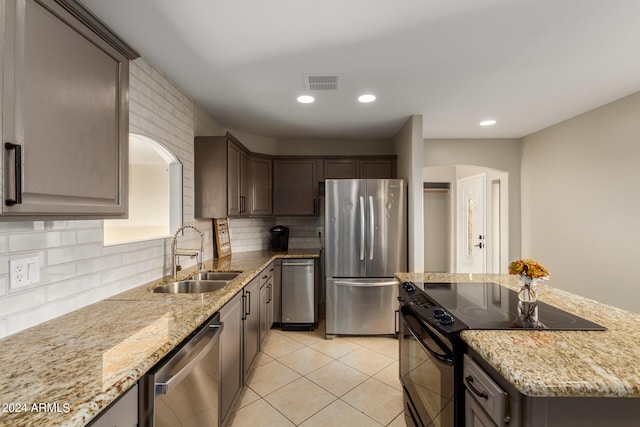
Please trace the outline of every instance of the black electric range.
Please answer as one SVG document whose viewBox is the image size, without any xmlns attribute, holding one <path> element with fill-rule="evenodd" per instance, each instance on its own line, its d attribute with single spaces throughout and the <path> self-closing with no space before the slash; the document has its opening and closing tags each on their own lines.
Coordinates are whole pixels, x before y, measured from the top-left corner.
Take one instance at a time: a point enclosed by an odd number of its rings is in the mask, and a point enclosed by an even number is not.
<svg viewBox="0 0 640 427">
<path fill-rule="evenodd" d="M 484 282 L 424 283 L 416 284 L 409 282 L 399 284 L 400 318 L 399 334 L 400 358 L 400 375 L 405 405 L 405 421 L 408 426 L 425 427 L 435 425 L 459 427 L 465 426 L 465 386 L 463 380 L 463 356 L 467 348 L 459 333 L 465 330 L 509 330 L 513 329 L 556 330 L 607 330 L 600 325 L 540 301 L 533 303 L 519 303 L 517 292 L 497 284 Z"/>
<path fill-rule="evenodd" d="M 496 283 L 478 282 L 423 283 L 424 290 L 412 283 L 404 282 L 400 288 L 400 292 L 403 297 L 422 318 L 446 334 L 458 332 L 465 329 L 486 330 L 527 329 L 562 330 L 606 330 L 605 327 L 540 301 L 535 302 L 538 314 L 536 322 L 524 321 L 518 307 L 518 293 Z"/>
</svg>

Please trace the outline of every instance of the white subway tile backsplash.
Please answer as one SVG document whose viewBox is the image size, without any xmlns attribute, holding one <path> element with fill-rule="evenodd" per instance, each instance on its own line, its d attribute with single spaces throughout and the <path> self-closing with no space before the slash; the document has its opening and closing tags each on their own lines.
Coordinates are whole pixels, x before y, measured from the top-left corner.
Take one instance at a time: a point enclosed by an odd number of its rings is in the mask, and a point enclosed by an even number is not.
<svg viewBox="0 0 640 427">
<path fill-rule="evenodd" d="M 149 271 L 145 272 L 142 272 L 134 277 L 127 278 L 119 281 L 118 286 L 120 287 L 119 292 L 127 291 L 128 290 L 152 281 L 157 280 L 158 276 L 157 271 Z M 108 296 L 112 296 L 112 294 Z"/>
<path fill-rule="evenodd" d="M 49 266 L 41 267 L 41 284 L 51 284 L 70 279 L 77 277 L 76 269 L 76 265 L 72 264 L 62 264 L 54 266 Z"/>
<path fill-rule="evenodd" d="M 242 252 L 258 250 L 263 250 L 268 248 L 269 231 L 275 224 L 274 218 L 248 218 L 234 219 L 230 219 L 230 233 L 232 252 Z"/>
<path fill-rule="evenodd" d="M 102 284 L 100 276 L 96 274 L 96 275 L 76 277 L 69 280 L 62 280 L 47 287 L 47 301 L 49 302 L 73 296 L 81 290 L 83 291 L 98 287 Z"/>
<path fill-rule="evenodd" d="M 51 249 L 47 250 L 47 261 L 48 265 L 52 265 L 70 262 L 76 262 L 98 257 L 101 255 L 101 245 L 95 244 L 91 245 L 84 245 Z"/>
<path fill-rule="evenodd" d="M 101 228 L 78 230 L 76 234 L 77 234 L 77 244 L 96 243 L 103 243 L 103 228 Z"/>
<path fill-rule="evenodd" d="M 135 264 L 130 264 L 116 269 L 107 270 L 101 273 L 102 283 L 108 283 L 121 280 L 128 277 L 136 275 L 140 270 L 139 266 Z"/>
<path fill-rule="evenodd" d="M 4 296 L 8 294 L 8 280 L 6 275 L 4 276 L 0 276 L 0 297 Z"/>
<path fill-rule="evenodd" d="M 7 281 L 8 279 L 9 265 L 10 256 L 0 256 L 0 275 L 6 279 Z"/>
<path fill-rule="evenodd" d="M 116 253 L 75 263 L 76 273 L 79 276 L 90 274 L 94 272 L 121 267 L 122 263 L 122 257 L 120 253 Z"/>
<path fill-rule="evenodd" d="M 7 316 L 7 333 L 11 334 L 36 325 L 59 316 L 70 312 L 84 306 L 79 304 L 79 298 L 75 297 L 56 301 L 30 309 L 29 310 Z"/>
<path fill-rule="evenodd" d="M 46 301 L 46 292 L 44 287 L 36 287 L 36 288 L 14 293 L 10 290 L 9 294 L 0 300 L 0 312 L 5 316 L 35 307 L 44 304 Z"/>
<path fill-rule="evenodd" d="M 24 251 L 30 251 L 44 248 L 57 247 L 61 246 L 61 236 L 59 232 L 46 232 L 44 233 L 40 232 L 38 233 L 21 233 L 10 235 L 8 237 L 8 250 L 12 253 Z"/>
<path fill-rule="evenodd" d="M 61 242 L 62 246 L 69 246 L 77 244 L 77 235 L 75 231 L 62 231 L 60 232 L 61 236 Z"/>
<path fill-rule="evenodd" d="M 8 236 L 6 235 L 0 235 L 0 254 L 4 254 L 7 253 L 8 247 Z"/>
<path fill-rule="evenodd" d="M 34 222 L 14 222 L 10 221 L 8 222 L 0 222 L 0 233 L 7 233 L 28 232 L 34 230 Z"/>
<path fill-rule="evenodd" d="M 154 250 L 150 246 L 145 248 L 141 248 L 137 250 L 122 253 L 122 263 L 127 264 L 146 261 L 154 256 Z"/>
<path fill-rule="evenodd" d="M 317 234 L 317 228 L 322 226 L 323 217 L 277 217 L 276 219 L 268 218 L 230 219 L 230 234 L 233 252 L 240 252 L 267 249 L 270 236 L 269 229 L 276 225 L 282 225 L 289 227 L 289 249 L 320 249 L 320 241 Z"/>
</svg>

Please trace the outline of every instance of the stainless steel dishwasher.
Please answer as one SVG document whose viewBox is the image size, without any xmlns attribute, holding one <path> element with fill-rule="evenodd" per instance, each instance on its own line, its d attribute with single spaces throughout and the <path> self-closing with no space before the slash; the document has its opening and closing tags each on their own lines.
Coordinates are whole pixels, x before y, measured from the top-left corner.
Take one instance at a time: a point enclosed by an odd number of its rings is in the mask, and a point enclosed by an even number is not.
<svg viewBox="0 0 640 427">
<path fill-rule="evenodd" d="M 188 338 L 183 345 L 177 348 L 140 380 L 140 408 L 139 423 L 140 427 L 209 426 L 219 426 L 220 374 L 220 334 L 223 328 L 218 312 Z"/>
<path fill-rule="evenodd" d="M 281 289 L 282 319 L 281 323 L 283 330 L 313 330 L 315 321 L 316 288 L 315 284 L 315 261 L 312 259 L 284 259 L 282 262 L 282 285 Z"/>
</svg>

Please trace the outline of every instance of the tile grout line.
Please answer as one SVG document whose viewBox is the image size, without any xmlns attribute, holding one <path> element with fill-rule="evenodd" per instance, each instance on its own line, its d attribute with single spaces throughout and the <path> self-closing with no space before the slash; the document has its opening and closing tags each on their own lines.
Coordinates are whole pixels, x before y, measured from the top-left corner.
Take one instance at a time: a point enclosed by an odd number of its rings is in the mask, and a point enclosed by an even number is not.
<svg viewBox="0 0 640 427">
<path fill-rule="evenodd" d="M 302 376 L 301 377 L 291 382 L 293 382 L 303 378 L 311 382 L 333 396 L 333 400 L 307 417 L 299 423 L 296 423 L 268 402 L 265 398 L 276 391 L 275 390 L 263 397 L 264 400 L 294 425 L 299 426 L 338 400 L 364 415 L 378 425 L 383 426 L 383 425 L 361 410 L 355 407 L 341 398 L 365 382 L 372 379 L 381 383 L 385 384 L 372 377 L 373 376 L 359 370 L 341 361 L 340 359 L 355 351 L 364 347 L 364 345 L 358 343 L 347 339 L 348 341 L 357 345 L 357 347 L 336 358 L 332 356 L 315 349 L 311 346 L 295 339 L 295 337 L 289 337 L 304 345 L 304 348 L 308 348 L 318 352 L 331 358 L 332 361 L 304 375 L 296 371 L 282 362 L 279 361 L 279 359 L 293 353 L 297 350 L 282 356 L 275 360 Z M 332 392 L 306 376 L 312 373 L 322 369 L 332 362 L 337 362 L 342 364 L 347 367 L 354 369 L 368 377 L 358 384 L 355 385 L 345 392 L 340 396 L 337 396 Z M 385 369 L 393 363 L 393 360 L 391 363 L 380 370 L 376 374 Z M 286 387 L 285 385 L 279 388 L 280 389 Z M 266 339 L 270 339 L 268 335 Z M 281 334 L 285 336 L 287 334 Z"/>
<path fill-rule="evenodd" d="M 265 343 L 277 336 L 285 337 L 294 341 L 302 347 L 276 357 L 266 352 L 260 352 L 271 359 L 259 366 L 275 361 L 295 373 L 298 377 L 263 396 L 258 393 L 249 385 L 245 386 L 259 398 L 241 408 L 235 408 L 234 413 L 258 401 L 262 400 L 284 418 L 296 426 L 306 422 L 323 410 L 339 401 L 361 414 L 380 426 L 384 425 L 367 413 L 342 399 L 357 388 L 372 379 L 381 385 L 396 389 L 395 387 L 374 377 L 395 363 L 398 359 L 368 346 L 374 341 L 375 337 L 363 341 L 359 338 L 351 340 L 347 337 L 343 338 L 355 347 L 337 356 L 331 355 L 313 347 L 323 339 L 316 334 L 317 340 L 304 339 L 294 334 L 290 335 L 276 329 L 272 329 L 266 338 Z M 296 423 L 274 405 L 270 403 L 267 397 L 302 378 L 330 395 L 332 400 L 303 419 L 300 423 Z M 307 376 L 326 368 L 330 363 L 338 363 L 363 375 L 365 378 L 345 391 L 339 396 L 330 390 L 317 383 Z M 281 359 L 305 349 L 311 350 L 329 358 L 329 361 L 305 374 L 300 373 Z M 378 369 L 372 374 L 362 371 L 356 367 L 350 365 L 341 359 L 361 349 L 365 349 L 391 361 Z M 387 425 L 394 422 L 402 412 L 402 407 L 399 412 L 393 416 Z"/>
</svg>

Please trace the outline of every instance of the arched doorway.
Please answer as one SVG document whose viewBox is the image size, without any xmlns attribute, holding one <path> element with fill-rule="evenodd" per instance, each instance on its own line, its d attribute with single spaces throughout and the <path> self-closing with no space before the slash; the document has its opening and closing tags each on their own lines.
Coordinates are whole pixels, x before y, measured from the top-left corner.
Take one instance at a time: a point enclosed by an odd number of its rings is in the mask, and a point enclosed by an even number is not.
<svg viewBox="0 0 640 427">
<path fill-rule="evenodd" d="M 112 245 L 170 237 L 172 231 L 178 228 L 182 222 L 182 165 L 175 155 L 159 142 L 141 134 L 131 133 L 129 137 L 129 214 L 127 219 L 109 220 L 104 220 L 104 245 Z"/>
</svg>

